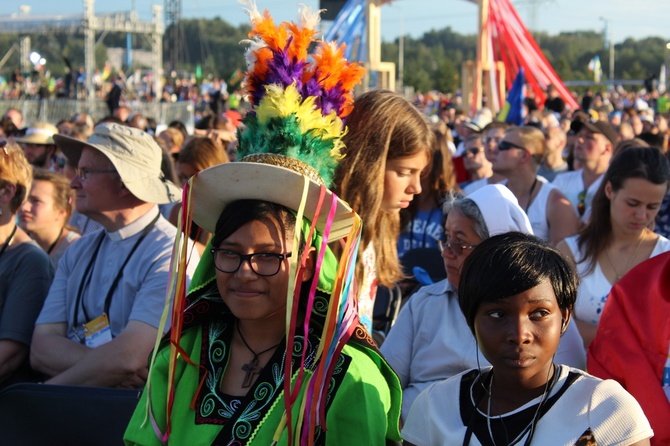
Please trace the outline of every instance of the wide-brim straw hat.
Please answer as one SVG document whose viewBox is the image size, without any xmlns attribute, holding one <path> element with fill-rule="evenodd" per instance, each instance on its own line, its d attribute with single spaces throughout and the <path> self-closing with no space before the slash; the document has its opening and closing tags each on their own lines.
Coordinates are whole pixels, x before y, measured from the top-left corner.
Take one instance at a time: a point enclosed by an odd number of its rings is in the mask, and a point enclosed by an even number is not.
<svg viewBox="0 0 670 446">
<path fill-rule="evenodd" d="M 316 221 L 316 229 L 323 234 L 327 227 L 329 211 L 333 202 L 333 192 L 322 186 L 322 182 L 314 170 L 307 165 L 293 158 L 289 158 L 279 155 L 254 155 L 237 162 L 227 163 L 211 167 L 198 173 L 192 181 L 193 221 L 207 231 L 214 233 L 219 217 L 227 205 L 237 200 L 247 199 L 268 201 L 282 205 L 297 212 L 303 199 L 303 192 L 307 181 L 304 216 L 313 222 L 320 202 L 322 203 Z M 336 197 L 335 202 L 336 206 L 334 218 L 332 220 L 328 239 L 332 241 L 340 239 L 348 235 L 357 217 L 347 203 Z"/>
<path fill-rule="evenodd" d="M 19 143 L 42 145 L 55 145 L 53 136 L 58 133 L 58 129 L 51 124 L 43 122 L 39 122 L 28 128 L 24 136 L 15 138 L 15 141 Z"/>
</svg>

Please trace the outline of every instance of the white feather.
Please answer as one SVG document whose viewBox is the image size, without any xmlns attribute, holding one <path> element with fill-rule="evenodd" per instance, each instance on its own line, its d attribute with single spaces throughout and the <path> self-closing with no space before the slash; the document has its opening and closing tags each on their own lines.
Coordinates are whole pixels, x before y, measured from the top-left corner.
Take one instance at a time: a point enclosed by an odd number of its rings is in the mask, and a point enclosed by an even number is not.
<svg viewBox="0 0 670 446">
<path fill-rule="evenodd" d="M 250 19 L 252 23 L 259 21 L 262 17 L 262 16 L 256 5 L 254 0 L 237 0 L 240 4 L 247 7 L 244 11 L 246 12 Z"/>
<path fill-rule="evenodd" d="M 298 12 L 298 25 L 302 28 L 307 29 L 316 30 L 318 25 L 320 21 L 320 14 L 325 11 L 325 9 L 314 11 L 312 11 L 311 7 L 304 4 L 299 4 L 300 8 Z"/>
</svg>

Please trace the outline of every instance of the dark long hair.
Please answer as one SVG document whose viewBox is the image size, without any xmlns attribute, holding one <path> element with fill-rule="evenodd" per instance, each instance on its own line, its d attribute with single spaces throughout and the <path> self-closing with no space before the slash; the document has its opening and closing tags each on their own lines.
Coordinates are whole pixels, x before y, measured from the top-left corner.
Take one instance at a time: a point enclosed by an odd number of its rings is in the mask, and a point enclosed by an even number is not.
<svg viewBox="0 0 670 446">
<path fill-rule="evenodd" d="M 446 137 L 438 128 L 433 128 L 434 140 L 434 144 L 432 152 L 432 159 L 428 166 L 428 170 L 425 176 L 428 182 L 426 189 L 421 192 L 421 195 L 426 194 L 432 198 L 436 207 L 441 206 L 442 202 L 449 192 L 455 191 L 459 191 L 456 181 L 451 153 L 448 147 Z M 400 211 L 400 227 L 402 231 L 410 221 L 411 222 L 418 211 L 419 201 L 417 195 L 410 203 L 409 207 Z"/>
<path fill-rule="evenodd" d="M 613 192 L 620 190 L 627 179 L 634 178 L 644 179 L 656 185 L 666 184 L 666 189 L 670 181 L 670 167 L 666 158 L 658 149 L 650 147 L 635 147 L 624 150 L 613 159 L 594 197 L 591 208 L 591 216 L 588 224 L 579 234 L 577 240 L 580 251 L 584 251 L 584 257 L 576 260 L 580 262 L 588 261 L 587 272 L 592 272 L 595 266 L 598 257 L 607 247 L 611 241 L 612 235 L 611 210 L 611 204 L 605 193 L 605 186 L 610 182 Z"/>
</svg>

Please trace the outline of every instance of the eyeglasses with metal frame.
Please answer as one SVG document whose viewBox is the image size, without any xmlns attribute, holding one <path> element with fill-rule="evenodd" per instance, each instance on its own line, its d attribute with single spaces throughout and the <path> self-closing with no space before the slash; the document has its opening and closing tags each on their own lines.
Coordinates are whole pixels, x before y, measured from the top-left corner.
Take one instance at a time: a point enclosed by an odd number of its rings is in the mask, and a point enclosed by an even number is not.
<svg viewBox="0 0 670 446">
<path fill-rule="evenodd" d="M 445 237 L 443 240 L 437 241 L 441 251 L 445 251 L 443 250 L 447 247 L 454 256 L 459 256 L 463 254 L 465 250 L 470 250 L 474 249 L 477 245 L 473 245 L 465 244 L 461 242 L 453 242 L 449 240 Z"/>
<path fill-rule="evenodd" d="M 75 168 L 75 172 L 77 177 L 79 177 L 79 179 L 83 181 L 87 179 L 88 175 L 94 174 L 107 173 L 114 173 L 118 172 L 114 169 L 97 169 L 79 168 Z"/>
</svg>

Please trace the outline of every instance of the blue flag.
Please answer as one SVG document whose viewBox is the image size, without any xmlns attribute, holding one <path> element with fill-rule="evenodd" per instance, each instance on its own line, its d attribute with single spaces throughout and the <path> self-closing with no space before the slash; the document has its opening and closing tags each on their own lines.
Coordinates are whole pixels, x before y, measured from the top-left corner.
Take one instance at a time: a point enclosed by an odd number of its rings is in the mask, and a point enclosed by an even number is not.
<svg viewBox="0 0 670 446">
<path fill-rule="evenodd" d="M 523 113 L 523 105 L 525 97 L 525 75 L 523 67 L 521 67 L 514 81 L 512 86 L 507 95 L 506 101 L 498 116 L 497 120 L 501 122 L 506 122 L 515 125 L 522 125 L 524 120 Z"/>
</svg>

